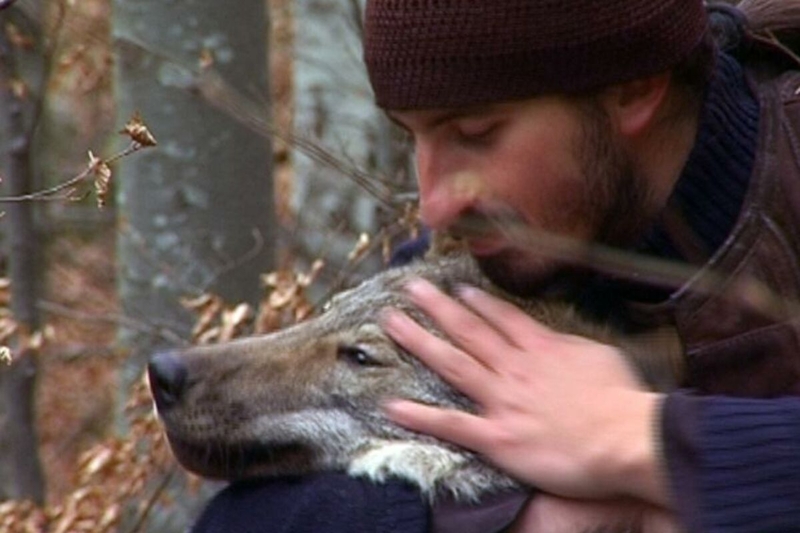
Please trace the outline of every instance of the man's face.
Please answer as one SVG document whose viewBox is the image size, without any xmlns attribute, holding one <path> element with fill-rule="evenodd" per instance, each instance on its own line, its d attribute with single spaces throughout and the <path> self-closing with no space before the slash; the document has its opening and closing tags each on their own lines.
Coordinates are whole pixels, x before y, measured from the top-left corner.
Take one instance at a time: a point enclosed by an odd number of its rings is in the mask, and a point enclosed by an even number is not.
<svg viewBox="0 0 800 533">
<path fill-rule="evenodd" d="M 547 96 L 524 101 L 456 110 L 393 111 L 389 114 L 413 136 L 419 185 L 421 215 L 424 223 L 436 231 L 449 231 L 465 218 L 487 220 L 486 233 L 466 235 L 466 244 L 490 279 L 507 290 L 522 295 L 534 294 L 561 280 L 569 271 L 558 260 L 537 254 L 536 250 L 513 239 L 492 220 L 516 221 L 536 230 L 574 239 L 583 243 L 592 241 L 608 244 L 623 244 L 636 237 L 649 217 L 647 184 L 638 177 L 599 104 L 579 103 L 571 99 Z"/>
</svg>

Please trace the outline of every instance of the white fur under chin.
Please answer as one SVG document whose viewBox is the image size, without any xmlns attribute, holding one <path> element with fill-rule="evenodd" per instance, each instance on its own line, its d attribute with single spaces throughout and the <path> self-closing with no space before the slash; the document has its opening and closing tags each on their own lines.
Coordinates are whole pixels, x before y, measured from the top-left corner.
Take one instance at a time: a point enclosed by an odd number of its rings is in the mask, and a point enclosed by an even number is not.
<svg viewBox="0 0 800 533">
<path fill-rule="evenodd" d="M 348 469 L 348 473 L 353 476 L 365 477 L 376 482 L 382 482 L 394 477 L 408 481 L 418 486 L 427 498 L 433 499 L 440 488 L 451 492 L 456 499 L 468 501 L 477 499 L 481 487 L 464 482 L 459 483 L 458 478 L 462 477 L 459 472 L 467 462 L 467 458 L 463 455 L 440 446 L 418 442 L 376 440 L 371 441 L 353 460 Z"/>
</svg>

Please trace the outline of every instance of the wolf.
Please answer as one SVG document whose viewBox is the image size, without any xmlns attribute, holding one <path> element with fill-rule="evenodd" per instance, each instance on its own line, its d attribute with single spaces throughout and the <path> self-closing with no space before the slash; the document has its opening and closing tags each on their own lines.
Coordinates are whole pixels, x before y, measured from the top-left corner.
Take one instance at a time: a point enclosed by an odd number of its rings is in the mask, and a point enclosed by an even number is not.
<svg viewBox="0 0 800 533">
<path fill-rule="evenodd" d="M 248 477 L 289 475 L 336 470 L 378 482 L 397 477 L 413 484 L 432 501 L 444 493 L 458 501 L 476 501 L 487 493 L 521 488 L 520 483 L 491 466 L 471 451 L 396 426 L 382 413 L 381 404 L 387 398 L 404 398 L 432 405 L 474 411 L 476 406 L 389 338 L 378 325 L 382 308 L 393 307 L 405 311 L 434 333 L 441 335 L 429 318 L 413 307 L 404 295 L 403 286 L 413 277 L 423 277 L 451 295 L 460 284 L 471 284 L 513 301 L 532 316 L 558 330 L 621 346 L 642 374 L 677 380 L 675 349 L 668 343 L 617 336 L 612 328 L 585 320 L 573 307 L 563 303 L 512 298 L 491 285 L 468 255 L 456 255 L 387 270 L 333 297 L 317 317 L 272 334 L 154 355 L 149 363 L 148 371 L 152 394 L 174 455 L 184 467 L 204 477 L 232 480 Z"/>
</svg>

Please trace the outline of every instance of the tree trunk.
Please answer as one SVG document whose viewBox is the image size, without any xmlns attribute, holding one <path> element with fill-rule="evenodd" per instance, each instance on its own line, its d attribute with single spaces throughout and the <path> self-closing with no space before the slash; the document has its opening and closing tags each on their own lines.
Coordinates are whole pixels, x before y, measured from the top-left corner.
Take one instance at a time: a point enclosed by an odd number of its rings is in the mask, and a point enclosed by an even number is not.
<svg viewBox="0 0 800 533">
<path fill-rule="evenodd" d="M 268 19 L 264 0 L 213 1 L 113 0 L 112 36 L 115 58 L 115 80 L 118 122 L 122 124 L 137 111 L 158 141 L 158 146 L 122 159 L 116 172 L 118 221 L 117 263 L 119 296 L 124 315 L 164 334 L 144 335 L 139 328 L 120 330 L 120 342 L 130 353 L 121 371 L 117 413 L 118 428 L 125 432 L 123 408 L 131 385 L 140 378 L 148 355 L 189 337 L 195 317 L 181 306 L 180 299 L 212 291 L 231 303 L 246 301 L 254 304 L 261 298 L 260 274 L 274 268 L 275 217 L 273 199 L 271 142 L 212 106 L 193 92 L 202 61 L 232 86 L 264 102 L 269 102 L 267 49 Z M 147 531 L 184 531 L 203 500 L 184 488 L 169 488 L 176 505 L 157 509 L 148 516 Z"/>
<path fill-rule="evenodd" d="M 44 499 L 44 481 L 39 458 L 34 406 L 37 363 L 35 350 L 18 342 L 11 346 L 13 353 L 13 363 L 9 366 L 0 365 L 0 450 L 0 499 L 28 499 L 41 504 Z M 11 311 L 20 328 L 17 338 L 21 339 L 39 327 L 39 317 L 36 306 L 40 281 L 38 256 L 39 248 L 33 217 L 33 206 L 29 201 L 4 205 L 9 276 L 11 283 Z M 30 151 L 32 128 L 25 124 L 24 110 L 25 102 L 13 93 L 11 81 L 18 77 L 15 61 L 15 52 L 8 40 L 5 31 L 0 31 L 0 108 L 5 114 L 3 172 L 6 183 L 5 194 L 18 197 L 31 191 L 31 178 Z"/>
<path fill-rule="evenodd" d="M 230 302 L 259 300 L 259 275 L 273 267 L 274 219 L 270 143 L 190 92 L 202 57 L 229 83 L 267 102 L 268 98 L 267 19 L 264 0 L 173 2 L 158 0 L 113 0 L 113 32 L 116 60 L 116 81 L 119 122 L 138 110 L 159 142 L 158 147 L 122 160 L 118 173 L 119 238 L 118 242 L 119 292 L 125 315 L 186 338 L 194 318 L 179 303 L 180 298 L 212 290 Z M 144 338 L 140 333 L 124 330 L 120 338 L 134 353 L 123 374 L 124 388 L 140 375 L 145 357 L 153 350 L 170 343 L 163 338 Z"/>
<path fill-rule="evenodd" d="M 397 139 L 397 130 L 375 106 L 361 56 L 361 22 L 364 0 L 296 0 L 294 4 L 295 24 L 295 129 L 298 134 L 324 147 L 342 160 L 374 176 L 392 180 L 398 191 L 413 185 L 413 180 L 409 180 L 408 152 Z M 295 173 L 292 206 L 297 218 L 296 242 L 300 256 L 309 262 L 321 256 L 327 261 L 327 274 L 335 274 L 348 266 L 348 257 L 362 232 L 374 235 L 384 221 L 379 215 L 379 203 L 339 169 L 309 158 L 299 149 L 293 152 Z M 358 274 L 372 273 L 382 265 L 373 258 L 361 265 Z"/>
</svg>

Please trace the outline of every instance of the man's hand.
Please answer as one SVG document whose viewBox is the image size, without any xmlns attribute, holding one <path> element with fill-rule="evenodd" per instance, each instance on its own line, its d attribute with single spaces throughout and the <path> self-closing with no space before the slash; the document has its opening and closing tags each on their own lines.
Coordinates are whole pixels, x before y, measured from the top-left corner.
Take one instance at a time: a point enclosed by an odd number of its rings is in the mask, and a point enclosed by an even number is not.
<svg viewBox="0 0 800 533">
<path fill-rule="evenodd" d="M 513 476 L 530 483 L 547 492 L 573 498 L 612 498 L 628 496 L 665 506 L 668 499 L 658 463 L 655 431 L 661 396 L 644 391 L 623 356 L 616 349 L 583 338 L 557 333 L 537 322 L 513 306 L 474 288 L 464 288 L 460 294 L 465 306 L 440 292 L 429 283 L 418 279 L 407 286 L 412 301 L 441 327 L 451 342 L 440 339 L 397 310 L 388 310 L 384 318 L 384 328 L 391 337 L 479 405 L 478 415 L 402 401 L 391 401 L 385 406 L 390 417 L 399 424 L 476 451 Z"/>
</svg>

